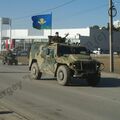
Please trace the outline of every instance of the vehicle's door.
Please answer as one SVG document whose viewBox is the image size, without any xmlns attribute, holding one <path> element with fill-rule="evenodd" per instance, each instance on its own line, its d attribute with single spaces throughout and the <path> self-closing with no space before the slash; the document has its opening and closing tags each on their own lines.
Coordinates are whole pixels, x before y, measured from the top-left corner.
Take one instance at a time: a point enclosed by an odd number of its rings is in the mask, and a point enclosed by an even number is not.
<svg viewBox="0 0 120 120">
<path fill-rule="evenodd" d="M 44 60 L 44 64 L 43 62 L 42 69 L 45 71 L 43 72 L 51 75 L 54 75 L 55 65 L 56 62 L 54 56 L 55 58 L 55 52 L 53 48 L 46 48 L 46 52 L 45 55 L 46 53 Z"/>
</svg>

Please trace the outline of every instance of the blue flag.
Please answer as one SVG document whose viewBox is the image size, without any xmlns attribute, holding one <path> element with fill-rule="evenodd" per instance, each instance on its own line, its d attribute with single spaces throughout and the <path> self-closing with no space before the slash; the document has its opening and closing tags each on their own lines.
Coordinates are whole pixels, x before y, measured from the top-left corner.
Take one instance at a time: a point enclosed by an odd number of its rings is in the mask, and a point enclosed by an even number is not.
<svg viewBox="0 0 120 120">
<path fill-rule="evenodd" d="M 51 29 L 52 27 L 52 14 L 44 14 L 46 15 L 42 15 L 32 16 L 33 26 L 33 28 L 40 29 Z"/>
</svg>

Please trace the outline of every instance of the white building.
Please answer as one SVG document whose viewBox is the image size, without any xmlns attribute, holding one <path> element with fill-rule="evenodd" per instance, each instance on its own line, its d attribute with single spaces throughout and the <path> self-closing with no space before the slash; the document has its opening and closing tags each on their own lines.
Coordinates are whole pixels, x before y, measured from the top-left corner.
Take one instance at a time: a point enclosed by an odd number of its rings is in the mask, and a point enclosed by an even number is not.
<svg viewBox="0 0 120 120">
<path fill-rule="evenodd" d="M 71 39 L 72 39 L 72 42 L 74 39 L 74 42 L 80 42 L 79 38 L 79 34 L 83 36 L 89 36 L 90 32 L 89 34 L 89 28 L 84 28 L 80 29 L 60 29 L 44 30 L 28 29 L 15 29 L 11 30 L 11 40 L 1 40 L 2 42 L 1 47 L 3 43 L 5 47 L 6 45 L 5 46 L 6 42 L 8 44 L 13 43 L 10 41 L 15 39 L 16 43 L 21 41 L 25 46 L 26 41 L 28 43 L 30 43 L 32 41 L 43 41 L 47 42 L 48 40 L 48 36 L 51 35 L 55 35 L 56 30 L 58 33 L 59 31 L 59 35 L 62 37 L 64 37 L 68 32 L 69 34 L 70 35 L 66 38 Z M 6 30 L 2 31 L 2 37 L 0 38 L 5 38 L 9 38 L 10 34 L 10 30 Z"/>
<path fill-rule="evenodd" d="M 72 42 L 80 42 L 82 46 L 83 45 L 86 46 L 88 49 L 93 50 L 100 48 L 105 51 L 108 51 L 109 49 L 109 35 L 108 30 L 97 29 L 89 28 L 76 28 L 72 29 L 53 29 L 52 31 L 50 30 L 42 30 L 30 29 L 32 30 L 26 29 L 15 29 L 11 31 L 11 39 L 17 42 L 19 42 L 24 45 L 24 50 L 26 47 L 25 48 L 26 43 L 30 43 L 34 41 L 48 41 L 48 36 L 51 35 L 55 35 L 55 32 L 59 32 L 59 35 L 63 37 L 68 33 L 69 33 L 68 39 L 71 39 Z M 120 32 L 114 32 L 114 51 L 120 51 Z M 9 37 L 10 31 L 8 30 L 4 30 L 6 31 L 2 31 L 2 37 L 6 38 Z M 1 40 L 2 44 L 1 45 L 2 47 L 3 42 L 6 42 L 3 40 Z M 11 43 L 13 42 L 8 42 Z M 14 47 L 16 47 L 15 45 Z"/>
<path fill-rule="evenodd" d="M 75 38 L 77 37 L 78 39 L 79 35 L 79 34 L 83 36 L 88 36 L 90 35 L 90 31 L 89 28 L 83 28 L 79 29 L 60 29 L 44 30 L 28 29 L 18 29 L 12 30 L 12 36 L 11 34 L 12 39 L 48 39 L 48 36 L 51 35 L 55 35 L 56 30 L 58 33 L 59 31 L 59 35 L 63 37 L 68 33 L 69 33 L 68 39 L 69 38 Z M 5 31 L 4 32 L 3 36 L 9 36 L 9 30 Z"/>
<path fill-rule="evenodd" d="M 120 26 L 120 20 L 117 20 L 113 22 L 115 28 L 119 28 Z"/>
</svg>

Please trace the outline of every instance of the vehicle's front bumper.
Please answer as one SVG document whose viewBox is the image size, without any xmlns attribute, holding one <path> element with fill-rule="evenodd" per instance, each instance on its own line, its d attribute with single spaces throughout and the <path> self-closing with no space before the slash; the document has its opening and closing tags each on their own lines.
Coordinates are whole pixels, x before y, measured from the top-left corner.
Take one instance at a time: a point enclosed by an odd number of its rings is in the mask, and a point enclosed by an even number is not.
<svg viewBox="0 0 120 120">
<path fill-rule="evenodd" d="M 87 73 L 83 73 L 75 74 L 74 73 L 73 78 L 85 78 L 89 76 L 94 75 L 101 76 L 100 72 L 88 72 L 90 73 L 85 72 Z"/>
</svg>

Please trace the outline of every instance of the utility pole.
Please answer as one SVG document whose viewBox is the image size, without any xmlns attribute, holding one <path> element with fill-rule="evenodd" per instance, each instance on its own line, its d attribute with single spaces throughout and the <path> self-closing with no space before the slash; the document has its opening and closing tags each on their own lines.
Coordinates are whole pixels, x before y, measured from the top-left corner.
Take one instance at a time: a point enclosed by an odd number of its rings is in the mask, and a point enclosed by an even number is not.
<svg viewBox="0 0 120 120">
<path fill-rule="evenodd" d="M 110 59 L 110 72 L 114 72 L 114 63 L 113 59 L 114 61 L 113 56 L 114 58 L 113 53 L 113 11 L 112 7 L 113 9 L 113 4 L 112 0 L 109 0 L 109 45 Z"/>
<path fill-rule="evenodd" d="M 114 72 L 114 61 L 113 48 L 113 16 L 114 18 L 117 14 L 117 11 L 114 5 L 112 0 L 109 0 L 109 12 L 108 10 L 109 16 L 109 44 L 110 58 L 110 72 Z"/>
</svg>

